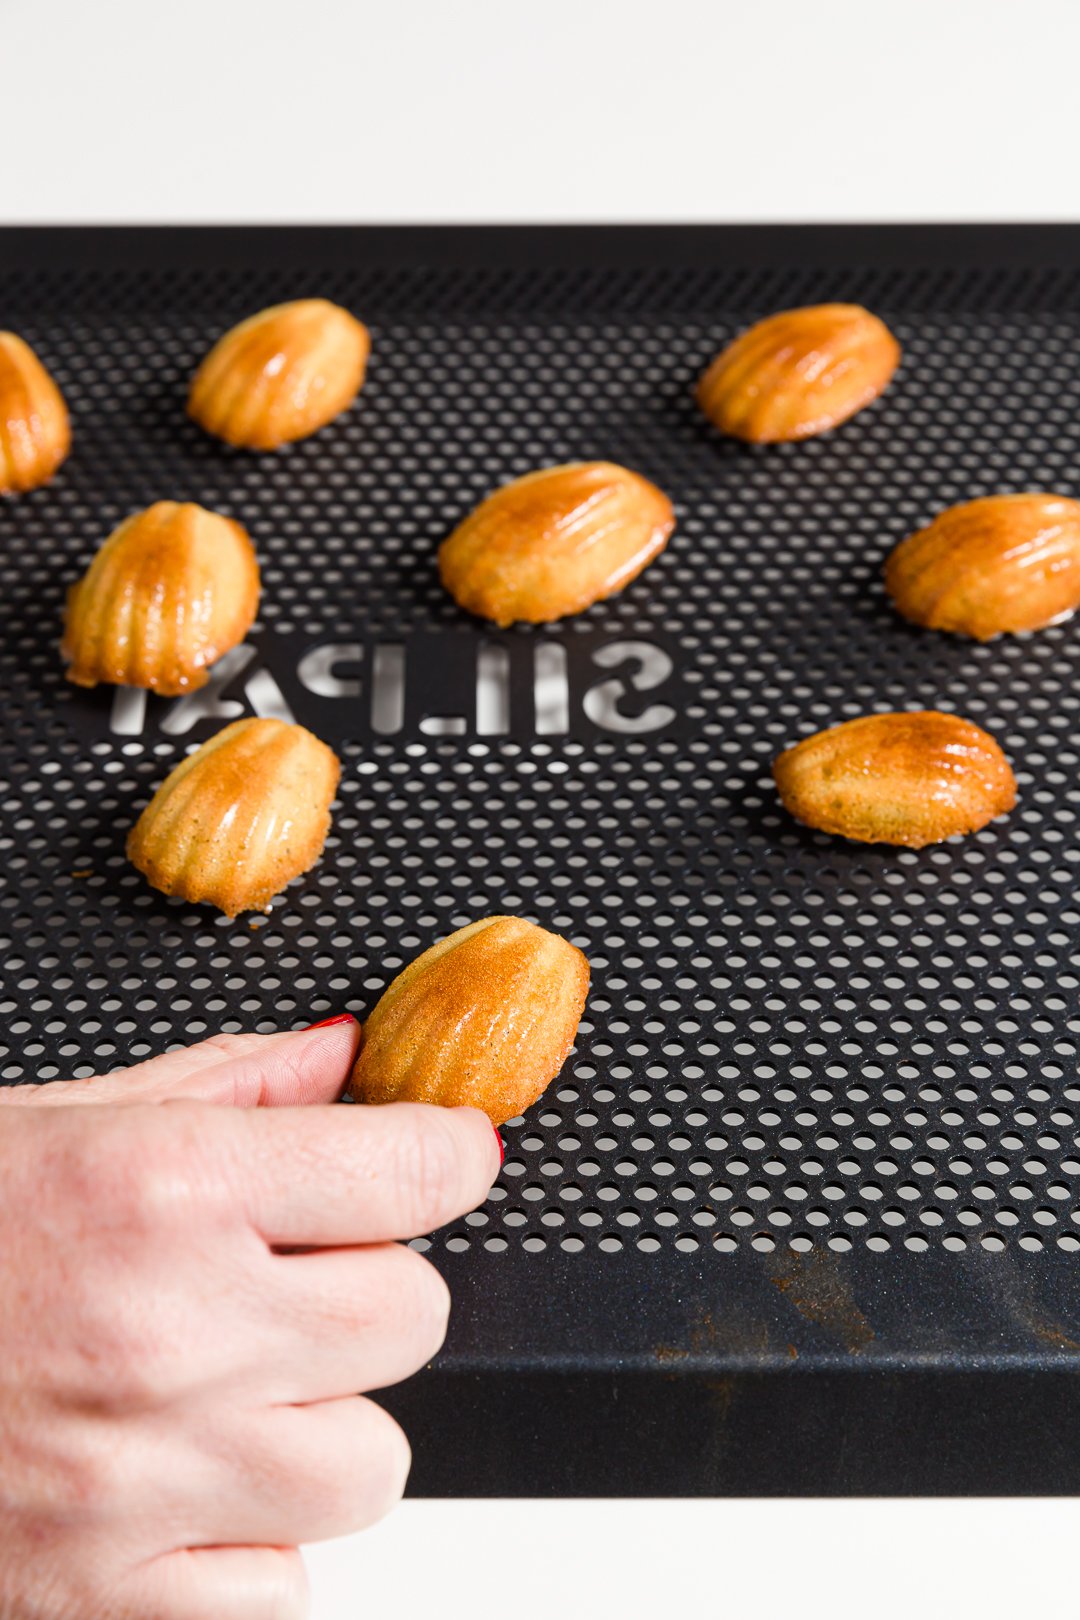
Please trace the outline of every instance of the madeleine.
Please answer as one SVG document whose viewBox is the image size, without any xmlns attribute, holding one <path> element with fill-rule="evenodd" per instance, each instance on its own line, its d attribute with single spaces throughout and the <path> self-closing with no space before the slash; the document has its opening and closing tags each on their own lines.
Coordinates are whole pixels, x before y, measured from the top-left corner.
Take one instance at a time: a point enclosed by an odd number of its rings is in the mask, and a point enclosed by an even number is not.
<svg viewBox="0 0 1080 1620">
<path fill-rule="evenodd" d="M 339 761 L 330 749 L 303 727 L 275 719 L 244 719 L 229 725 L 182 761 L 163 782 L 133 828 L 127 840 L 127 857 L 161 892 L 196 903 L 207 902 L 231 917 L 245 910 L 267 910 L 272 897 L 319 859 L 330 827 L 330 809 L 340 777 Z"/>
<path fill-rule="evenodd" d="M 371 342 L 367 328 L 344 309 L 323 299 L 306 299 L 276 305 L 255 314 L 226 333 L 209 352 L 192 381 L 188 405 L 189 414 L 203 429 L 233 446 L 257 450 L 272 450 L 315 433 L 351 405 L 363 383 Z"/>
<path fill-rule="evenodd" d="M 47 483 L 69 453 L 71 438 L 68 412 L 60 390 L 28 344 L 13 332 L 0 330 L 0 495 L 27 492 Z"/>
<path fill-rule="evenodd" d="M 696 398 L 702 410 L 722 433 L 753 443 L 796 441 L 830 431 L 878 398 L 899 366 L 900 344 L 880 319 L 859 305 L 825 304 L 782 311 L 754 325 L 734 340 L 712 363 L 699 381 Z"/>
<path fill-rule="evenodd" d="M 580 462 L 551 467 L 523 476 L 489 495 L 440 547 L 438 562 L 443 583 L 461 607 L 504 628 L 517 621 L 545 623 L 578 613 L 624 588 L 662 551 L 675 525 L 671 502 L 659 489 L 635 472 L 608 462 Z"/>
<path fill-rule="evenodd" d="M 1025 493 L 980 498 L 942 511 L 928 526 L 901 541 L 886 561 L 885 585 L 900 614 L 919 625 L 987 641 L 999 635 L 1042 628 L 1071 615 L 1080 605 L 1080 502 L 1053 494 Z"/>
<path fill-rule="evenodd" d="M 782 753 L 775 762 L 773 774 L 783 805 L 797 820 L 819 830 L 858 841 L 888 843 L 917 849 L 958 834 L 976 831 L 1015 806 L 1017 785 L 1008 762 L 996 741 L 976 725 L 953 714 L 923 711 L 870 715 L 821 731 Z"/>
<path fill-rule="evenodd" d="M 192 503 L 161 501 L 125 520 L 102 545 L 83 578 L 69 590 L 61 652 L 68 662 L 67 679 L 87 688 L 102 682 L 145 688 L 166 696 L 180 695 L 206 684 L 208 667 L 244 638 L 256 617 L 260 588 L 259 569 L 250 540 L 242 525 Z"/>
<path fill-rule="evenodd" d="M 574 1041 L 586 999 L 590 976 L 587 958 L 566 940 L 518 916 L 493 916 L 463 927 L 416 958 L 389 986 L 364 1025 L 363 1042 L 351 1079 L 352 1096 L 364 1103 L 411 1101 L 480 1108 L 496 1126 L 524 1112 L 540 1095 L 562 1067 Z"/>
</svg>

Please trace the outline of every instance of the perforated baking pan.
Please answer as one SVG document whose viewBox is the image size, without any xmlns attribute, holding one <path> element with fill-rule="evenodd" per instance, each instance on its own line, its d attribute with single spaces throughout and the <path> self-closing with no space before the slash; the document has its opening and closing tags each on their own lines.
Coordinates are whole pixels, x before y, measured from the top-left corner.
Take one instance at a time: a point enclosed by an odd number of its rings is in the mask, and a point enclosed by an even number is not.
<svg viewBox="0 0 1080 1620">
<path fill-rule="evenodd" d="M 26 335 L 58 378 L 74 412 L 74 453 L 51 487 L 0 507 L 3 576 L 2 1079 L 98 1072 L 221 1028 L 282 1028 L 346 1007 L 362 1016 L 403 962 L 450 929 L 491 911 L 521 912 L 572 937 L 593 961 L 594 985 L 575 1054 L 542 1102 L 507 1130 L 506 1169 L 484 1208 L 421 1243 L 450 1280 L 456 1304 L 447 1347 L 434 1366 L 385 1398 L 412 1433 L 417 1494 L 1074 1492 L 1080 1484 L 1080 1199 L 1076 905 L 1080 630 L 1075 623 L 983 646 L 911 629 L 886 605 L 879 575 L 889 547 L 947 503 L 1031 487 L 1080 495 L 1080 229 L 9 230 L 0 234 L 0 323 Z M 125 830 L 167 769 L 228 717 L 289 712 L 340 749 L 345 773 L 326 858 L 264 917 L 225 918 L 160 897 L 124 861 Z M 112 525 L 161 497 L 193 499 L 243 520 L 259 549 L 265 586 L 260 623 L 203 694 L 175 703 L 69 688 L 56 653 L 62 595 Z M 498 633 L 461 614 L 437 584 L 433 553 L 452 525 L 496 484 L 545 463 L 596 456 L 624 462 L 656 480 L 675 500 L 679 526 L 665 555 L 620 596 L 563 625 Z M 777 809 L 768 769 L 779 748 L 827 723 L 879 708 L 953 708 L 995 733 L 1021 783 L 1017 811 L 975 836 L 917 853 L 847 844 L 798 828 Z M 735 331 L 776 308 L 826 299 L 866 302 L 902 339 L 904 365 L 880 403 L 821 440 L 759 450 L 719 439 L 694 408 L 692 383 Z M 343 301 L 373 328 L 373 364 L 358 407 L 312 440 L 270 457 L 230 452 L 185 421 L 185 384 L 211 338 L 262 304 L 308 293 Z"/>
</svg>

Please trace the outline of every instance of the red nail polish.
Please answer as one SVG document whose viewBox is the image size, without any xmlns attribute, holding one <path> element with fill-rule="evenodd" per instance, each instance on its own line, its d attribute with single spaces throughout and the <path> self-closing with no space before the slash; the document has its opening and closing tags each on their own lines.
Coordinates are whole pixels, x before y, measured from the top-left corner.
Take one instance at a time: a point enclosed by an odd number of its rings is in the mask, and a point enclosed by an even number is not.
<svg viewBox="0 0 1080 1620">
<path fill-rule="evenodd" d="M 502 1138 L 499 1134 L 498 1129 L 493 1126 L 495 1137 L 499 1147 L 500 1161 L 500 1169 L 505 1159 L 505 1145 Z"/>
<path fill-rule="evenodd" d="M 343 1024 L 356 1022 L 355 1017 L 349 1013 L 342 1013 L 305 1027 L 304 1032 Z"/>
</svg>

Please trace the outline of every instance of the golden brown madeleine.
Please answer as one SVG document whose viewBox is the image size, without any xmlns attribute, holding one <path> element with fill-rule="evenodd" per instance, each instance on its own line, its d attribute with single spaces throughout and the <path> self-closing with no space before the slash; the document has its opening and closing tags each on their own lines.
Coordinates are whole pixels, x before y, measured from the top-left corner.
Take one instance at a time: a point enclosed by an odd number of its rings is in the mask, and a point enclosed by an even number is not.
<svg viewBox="0 0 1080 1620">
<path fill-rule="evenodd" d="M 782 311 L 754 325 L 734 340 L 712 363 L 698 383 L 696 400 L 719 431 L 751 443 L 801 440 L 825 432 L 854 415 L 881 395 L 899 364 L 901 350 L 897 340 L 881 320 L 859 305 L 827 304 Z"/>
<path fill-rule="evenodd" d="M 350 406 L 362 386 L 370 347 L 369 330 L 344 309 L 323 299 L 305 299 L 273 306 L 254 315 L 227 332 L 210 351 L 193 378 L 188 405 L 189 415 L 208 432 L 235 446 L 259 450 L 271 450 L 314 433 Z"/>
<path fill-rule="evenodd" d="M 496 1126 L 528 1109 L 562 1067 L 574 1041 L 587 996 L 590 973 L 586 957 L 567 940 L 517 916 L 493 916 L 463 927 L 419 956 L 389 985 L 364 1026 L 363 1044 L 350 1082 L 354 1098 L 365 1103 L 408 1101 L 480 1108 Z"/>
<path fill-rule="evenodd" d="M 1068 616 L 1080 606 L 1080 502 L 1053 494 L 1023 493 L 981 498 L 944 510 L 925 528 L 902 540 L 889 557 L 885 572 L 886 587 L 900 613 L 918 625 L 969 636 L 984 642 L 1002 633 L 1039 629 Z"/>
<path fill-rule="evenodd" d="M 162 695 L 178 695 L 205 685 L 208 667 L 244 638 L 256 615 L 260 585 L 258 565 L 249 537 L 241 525 L 192 503 L 161 501 L 125 520 L 103 544 L 83 578 L 69 590 L 61 652 L 68 661 L 67 679 L 88 688 L 102 682 L 148 688 Z"/>
<path fill-rule="evenodd" d="M 272 897 L 319 859 L 330 825 L 330 809 L 340 777 L 340 765 L 332 750 L 301 726 L 274 719 L 247 719 L 233 722 L 182 761 L 166 778 L 128 835 L 127 856 L 157 890 L 193 902 L 208 902 L 232 918 L 244 909 L 266 910 Z"/>
<path fill-rule="evenodd" d="M 659 489 L 635 472 L 608 462 L 579 462 L 550 467 L 518 478 L 487 497 L 439 548 L 439 567 L 443 583 L 461 607 L 504 628 L 517 621 L 541 624 L 576 613 L 621 590 L 662 551 L 675 525 L 671 502 Z"/>
<path fill-rule="evenodd" d="M 68 412 L 60 390 L 31 348 L 15 333 L 0 330 L 0 495 L 29 491 L 48 482 L 68 454 L 71 439 Z"/>
<path fill-rule="evenodd" d="M 1007 760 L 995 740 L 974 724 L 955 715 L 932 711 L 878 714 L 856 719 L 815 734 L 782 753 L 774 764 L 774 777 L 783 805 L 798 820 L 817 829 L 863 842 L 883 842 L 917 848 L 980 828 L 1015 806 L 1017 785 Z"/>
</svg>

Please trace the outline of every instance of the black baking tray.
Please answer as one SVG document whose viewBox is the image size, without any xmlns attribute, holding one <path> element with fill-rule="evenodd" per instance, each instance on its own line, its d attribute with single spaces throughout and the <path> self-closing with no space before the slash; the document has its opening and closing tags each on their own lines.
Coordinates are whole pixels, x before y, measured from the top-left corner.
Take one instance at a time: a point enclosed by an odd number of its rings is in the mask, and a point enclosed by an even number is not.
<svg viewBox="0 0 1080 1620">
<path fill-rule="evenodd" d="M 884 600 L 880 566 L 891 545 L 948 503 L 1005 489 L 1080 491 L 1080 227 L 11 229 L 0 233 L 0 324 L 22 331 L 56 374 L 73 409 L 74 453 L 51 487 L 0 506 L 3 730 L 0 889 L 4 1081 L 96 1072 L 223 1027 L 287 1027 L 348 1006 L 362 1016 L 404 961 L 449 929 L 491 911 L 520 911 L 571 936 L 593 960 L 593 989 L 575 1054 L 540 1104 L 506 1128 L 507 1167 L 482 1210 L 419 1243 L 449 1278 L 456 1303 L 447 1344 L 434 1366 L 384 1397 L 413 1438 L 415 1494 L 1072 1493 L 1080 1486 L 1080 1186 L 1076 899 L 1080 632 L 1074 624 L 980 646 L 906 626 Z M 291 713 L 336 746 L 345 761 L 341 797 L 325 859 L 263 918 L 227 920 L 157 895 L 123 861 L 124 833 L 164 771 L 226 718 L 250 711 Z M 202 698 L 183 706 L 68 687 L 55 650 L 63 591 L 107 531 L 131 509 L 161 497 L 197 499 L 245 522 L 263 561 L 261 621 Z M 440 589 L 432 562 L 439 539 L 491 487 L 534 466 L 604 456 L 641 469 L 674 498 L 679 526 L 665 555 L 620 596 L 563 625 L 498 633 L 461 614 Z M 869 709 L 950 707 L 992 730 L 1015 762 L 1018 809 L 974 837 L 921 852 L 849 845 L 797 827 L 778 811 L 768 772 L 778 748 L 826 724 Z M 694 379 L 734 332 L 773 309 L 828 298 L 868 303 L 901 337 L 905 362 L 883 399 L 833 434 L 799 445 L 754 449 L 718 438 L 693 405 Z M 239 454 L 201 435 L 184 417 L 185 384 L 208 343 L 231 322 L 272 300 L 311 293 L 348 303 L 373 329 L 373 365 L 357 408 L 312 440 L 270 457 Z"/>
</svg>

